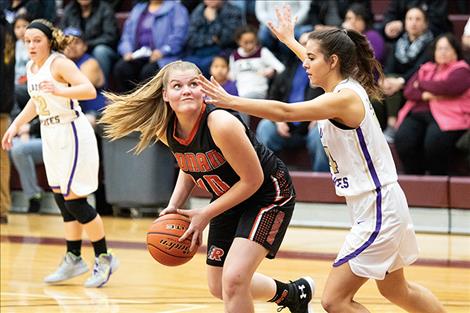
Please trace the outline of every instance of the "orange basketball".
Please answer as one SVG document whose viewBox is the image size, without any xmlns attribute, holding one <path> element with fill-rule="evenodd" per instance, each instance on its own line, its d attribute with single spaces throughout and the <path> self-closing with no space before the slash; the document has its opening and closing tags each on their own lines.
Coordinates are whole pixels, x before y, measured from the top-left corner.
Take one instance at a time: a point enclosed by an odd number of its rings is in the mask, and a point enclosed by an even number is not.
<svg viewBox="0 0 470 313">
<path fill-rule="evenodd" d="M 176 266 L 181 265 L 189 261 L 193 257 L 197 250 L 197 246 L 191 253 L 189 250 L 191 242 L 189 238 L 180 243 L 178 239 L 182 236 L 189 226 L 190 220 L 185 216 L 178 214 L 166 214 L 156 219 L 150 226 L 147 233 L 147 247 L 152 257 L 160 263 L 167 266 Z"/>
</svg>

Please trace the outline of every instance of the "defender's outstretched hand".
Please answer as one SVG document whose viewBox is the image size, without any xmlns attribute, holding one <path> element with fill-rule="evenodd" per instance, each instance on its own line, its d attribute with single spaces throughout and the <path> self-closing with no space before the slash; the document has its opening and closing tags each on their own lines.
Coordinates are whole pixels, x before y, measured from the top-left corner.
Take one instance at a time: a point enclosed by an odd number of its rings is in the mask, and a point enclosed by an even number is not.
<svg viewBox="0 0 470 313">
<path fill-rule="evenodd" d="M 211 76 L 211 82 L 202 75 L 198 75 L 198 81 L 202 88 L 204 92 L 211 99 L 206 99 L 205 102 L 208 103 L 213 104 L 219 107 L 228 108 L 232 108 L 232 102 L 235 97 L 228 94 L 216 80 Z"/>
<path fill-rule="evenodd" d="M 291 40 L 295 40 L 294 31 L 295 25 L 297 21 L 297 16 L 294 17 L 294 20 L 292 20 L 291 9 L 289 5 L 284 5 L 282 8 L 276 7 L 277 26 L 275 26 L 273 22 L 269 21 L 267 24 L 268 27 L 275 36 L 282 42 L 286 44 Z"/>
</svg>

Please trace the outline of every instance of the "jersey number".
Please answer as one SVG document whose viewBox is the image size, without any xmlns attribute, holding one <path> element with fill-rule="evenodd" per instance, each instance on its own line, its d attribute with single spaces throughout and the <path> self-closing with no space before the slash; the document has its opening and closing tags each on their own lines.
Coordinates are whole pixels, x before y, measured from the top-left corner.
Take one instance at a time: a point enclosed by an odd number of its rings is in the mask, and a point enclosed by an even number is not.
<svg viewBox="0 0 470 313">
<path fill-rule="evenodd" d="M 39 96 L 35 96 L 31 98 L 34 100 L 37 105 L 39 109 L 38 112 L 39 115 L 46 115 L 46 116 L 50 115 L 49 109 L 48 111 L 47 108 L 47 103 L 43 97 Z"/>
<path fill-rule="evenodd" d="M 212 190 L 217 196 L 220 196 L 230 189 L 230 186 L 226 183 L 217 175 L 204 175 L 203 177 Z M 199 178 L 196 183 L 200 188 L 210 192 L 204 183 L 202 178 Z"/>
</svg>

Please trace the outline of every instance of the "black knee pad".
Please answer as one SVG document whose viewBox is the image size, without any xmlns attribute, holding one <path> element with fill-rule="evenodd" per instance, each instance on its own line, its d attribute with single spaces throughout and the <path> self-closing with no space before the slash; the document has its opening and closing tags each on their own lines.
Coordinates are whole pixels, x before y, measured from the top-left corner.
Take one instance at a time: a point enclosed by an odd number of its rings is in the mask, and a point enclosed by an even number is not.
<svg viewBox="0 0 470 313">
<path fill-rule="evenodd" d="M 86 224 L 92 221 L 97 215 L 96 210 L 91 206 L 87 202 L 86 198 L 82 198 L 78 199 L 70 200 L 65 201 L 65 205 L 68 210 L 75 218 L 80 224 Z"/>
<path fill-rule="evenodd" d="M 77 220 L 75 218 L 69 211 L 66 207 L 64 198 L 62 194 L 54 193 L 54 197 L 55 201 L 61 212 L 62 217 L 64 222 L 69 222 Z"/>
</svg>

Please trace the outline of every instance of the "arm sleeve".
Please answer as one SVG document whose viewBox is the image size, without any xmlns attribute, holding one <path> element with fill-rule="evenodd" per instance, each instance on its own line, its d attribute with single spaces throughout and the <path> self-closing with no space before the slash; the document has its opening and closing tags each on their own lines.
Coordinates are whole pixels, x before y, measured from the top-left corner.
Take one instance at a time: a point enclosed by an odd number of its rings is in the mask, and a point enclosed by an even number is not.
<svg viewBox="0 0 470 313">
<path fill-rule="evenodd" d="M 450 74 L 446 80 L 435 81 L 431 80 L 420 80 L 420 86 L 423 90 L 431 92 L 435 95 L 442 96 L 458 96 L 470 88 L 470 70 L 466 68 L 459 68 L 454 71 Z"/>
</svg>

